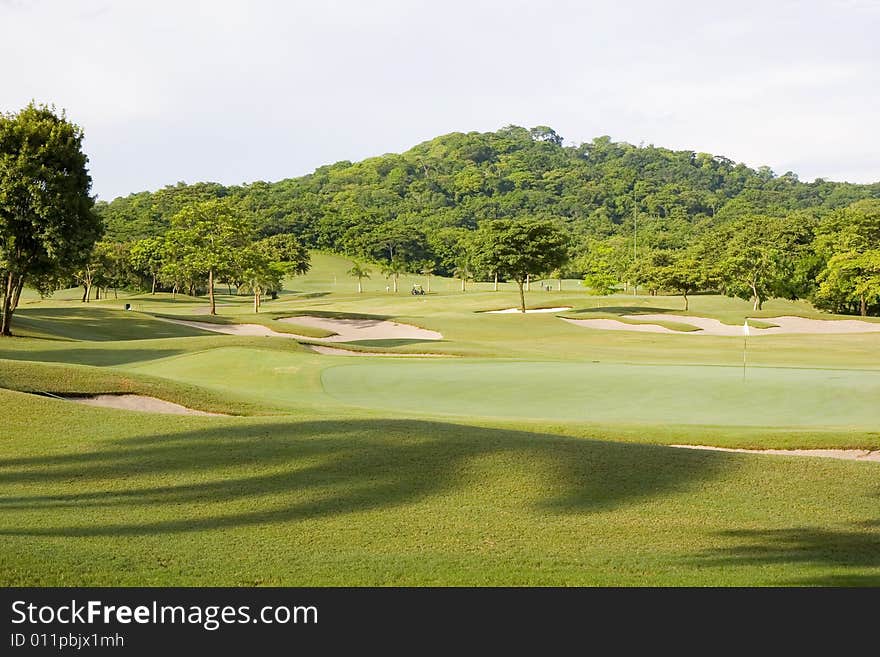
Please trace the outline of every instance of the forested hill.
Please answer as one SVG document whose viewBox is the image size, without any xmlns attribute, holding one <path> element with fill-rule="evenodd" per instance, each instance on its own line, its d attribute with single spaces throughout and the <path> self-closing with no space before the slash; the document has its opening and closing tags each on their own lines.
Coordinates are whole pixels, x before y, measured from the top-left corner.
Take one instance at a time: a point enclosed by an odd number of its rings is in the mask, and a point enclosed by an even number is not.
<svg viewBox="0 0 880 657">
<path fill-rule="evenodd" d="M 227 187 L 215 183 L 177 184 L 152 193 L 144 192 L 96 204 L 105 224 L 107 240 L 128 241 L 164 233 L 174 212 L 196 200 L 228 196 L 239 199 L 242 207 L 253 214 L 260 234 L 293 233 L 308 246 L 376 258 L 386 258 L 395 247 L 411 261 L 433 260 L 441 270 L 451 268 L 458 239 L 487 218 L 544 216 L 565 224 L 576 241 L 630 234 L 635 217 L 641 241 L 649 248 L 653 241 L 673 240 L 746 214 L 783 216 L 804 209 L 817 216 L 864 198 L 880 198 L 880 183 L 861 185 L 825 181 L 801 182 L 793 172 L 776 175 L 767 167 L 752 169 L 722 156 L 613 142 L 606 136 L 578 146 L 562 146 L 562 138 L 550 127 L 525 128 L 510 126 L 493 133 L 454 133 L 432 139 L 401 154 L 388 154 L 354 163 L 344 161 L 317 169 L 313 174 L 272 183 L 263 182 Z"/>
</svg>

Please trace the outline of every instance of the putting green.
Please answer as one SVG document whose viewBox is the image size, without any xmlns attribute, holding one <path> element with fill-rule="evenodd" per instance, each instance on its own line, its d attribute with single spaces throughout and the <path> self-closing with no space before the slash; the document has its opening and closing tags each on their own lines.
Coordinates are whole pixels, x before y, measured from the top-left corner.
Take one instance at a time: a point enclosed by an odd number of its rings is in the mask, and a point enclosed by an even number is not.
<svg viewBox="0 0 880 657">
<path fill-rule="evenodd" d="M 322 383 L 326 392 L 343 403 L 406 412 L 451 414 L 462 416 L 503 417 L 610 422 L 786 427 L 831 427 L 864 428 L 880 426 L 880 371 L 791 368 L 750 368 L 743 383 L 742 370 L 736 367 L 704 366 L 637 365 L 613 363 L 466 362 L 383 362 L 333 366 L 322 371 Z"/>
</svg>

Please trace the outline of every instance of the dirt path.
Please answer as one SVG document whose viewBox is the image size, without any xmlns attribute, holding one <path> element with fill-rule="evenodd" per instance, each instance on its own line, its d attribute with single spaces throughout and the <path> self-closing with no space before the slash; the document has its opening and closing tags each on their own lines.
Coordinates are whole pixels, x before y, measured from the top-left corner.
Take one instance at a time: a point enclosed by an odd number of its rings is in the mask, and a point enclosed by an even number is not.
<svg viewBox="0 0 880 657">
<path fill-rule="evenodd" d="M 725 448 L 700 445 L 684 445 L 674 444 L 668 446 L 680 448 L 744 453 L 770 455 L 795 456 L 806 456 L 852 460 L 880 462 L 880 450 L 875 451 L 852 449 L 796 449 L 792 450 L 770 449 L 763 450 L 749 449 Z"/>
</svg>

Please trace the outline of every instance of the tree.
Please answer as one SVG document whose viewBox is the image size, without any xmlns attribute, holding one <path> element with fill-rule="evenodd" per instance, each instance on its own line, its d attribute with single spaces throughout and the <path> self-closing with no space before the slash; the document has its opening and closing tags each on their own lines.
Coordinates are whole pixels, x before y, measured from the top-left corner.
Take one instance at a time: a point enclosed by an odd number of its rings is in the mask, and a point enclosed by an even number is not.
<svg viewBox="0 0 880 657">
<path fill-rule="evenodd" d="M 371 270 L 357 263 L 353 263 L 353 266 L 347 271 L 348 275 L 357 279 L 357 289 L 358 293 L 362 293 L 362 279 L 370 279 Z"/>
<path fill-rule="evenodd" d="M 856 305 L 860 315 L 867 316 L 870 305 L 880 302 L 880 272 L 877 267 L 880 262 L 880 200 L 864 200 L 855 203 L 830 215 L 819 228 L 816 243 L 816 250 L 825 263 L 817 277 L 819 287 L 814 296 L 814 302 L 821 307 L 840 312 L 851 312 Z"/>
<path fill-rule="evenodd" d="M 426 292 L 429 293 L 431 292 L 431 277 L 434 273 L 436 265 L 433 261 L 424 261 L 421 265 L 419 272 L 426 277 Z"/>
<path fill-rule="evenodd" d="M 301 275 L 307 273 L 311 267 L 309 251 L 293 234 L 277 234 L 263 239 L 256 243 L 257 250 L 264 254 L 271 262 L 280 263 L 283 267 L 286 275 Z"/>
<path fill-rule="evenodd" d="M 228 274 L 235 268 L 237 252 L 250 244 L 252 237 L 252 228 L 239 214 L 228 200 L 213 200 L 195 204 L 183 209 L 172 218 L 172 226 L 166 237 L 169 257 L 182 263 L 185 271 L 191 273 L 195 272 L 206 275 L 211 315 L 216 315 L 214 283 L 216 277 Z"/>
<path fill-rule="evenodd" d="M 394 256 L 389 262 L 382 266 L 382 272 L 386 278 L 391 278 L 393 285 L 393 292 L 397 294 L 398 290 L 399 276 L 406 271 L 406 264 L 401 256 Z"/>
<path fill-rule="evenodd" d="M 708 286 L 708 277 L 701 261 L 693 255 L 688 253 L 684 253 L 675 256 L 668 265 L 658 268 L 657 276 L 660 287 L 679 292 L 684 297 L 684 311 L 689 311 L 689 304 L 688 295 Z"/>
<path fill-rule="evenodd" d="M 861 316 L 867 316 L 869 305 L 880 303 L 880 248 L 864 253 L 846 252 L 833 255 L 819 276 L 819 287 L 814 298 L 817 305 L 839 312 L 849 311 L 853 303 L 858 303 L 858 311 Z"/>
<path fill-rule="evenodd" d="M 473 274 L 470 262 L 467 256 L 461 256 L 453 270 L 453 276 L 461 281 L 461 292 L 466 292 L 466 282 L 473 279 Z"/>
<path fill-rule="evenodd" d="M 158 237 L 152 237 L 140 240 L 131 245 L 130 251 L 129 262 L 132 269 L 148 277 L 151 281 L 151 294 L 155 294 L 158 280 L 165 258 L 165 239 Z"/>
<path fill-rule="evenodd" d="M 606 296 L 612 294 L 616 289 L 619 280 L 615 270 L 615 265 L 613 261 L 614 251 L 612 247 L 607 244 L 599 242 L 593 242 L 589 247 L 587 253 L 579 259 L 578 266 L 584 272 L 583 285 L 589 288 L 592 293 L 598 296 Z"/>
<path fill-rule="evenodd" d="M 501 242 L 504 236 L 502 231 L 494 229 L 490 221 L 481 226 L 474 235 L 469 246 L 471 261 L 476 269 L 482 274 L 491 276 L 494 282 L 493 290 L 498 292 L 498 279 L 502 264 L 502 256 L 504 248 Z"/>
<path fill-rule="evenodd" d="M 488 255 L 482 256 L 496 267 L 498 274 L 517 283 L 519 291 L 521 312 L 526 312 L 524 285 L 530 274 L 553 270 L 566 264 L 569 259 L 569 238 L 563 231 L 548 221 L 539 219 L 526 219 L 521 221 L 503 220 L 493 220 L 481 226 L 475 239 L 475 252 Z"/>
<path fill-rule="evenodd" d="M 725 294 L 753 301 L 753 310 L 761 310 L 765 300 L 775 296 L 796 298 L 798 291 L 789 285 L 802 249 L 811 240 L 806 227 L 787 224 L 786 220 L 762 215 L 748 215 L 739 219 L 721 226 L 708 236 L 708 245 L 703 245 L 703 251 L 713 258 L 721 286 Z"/>
<path fill-rule="evenodd" d="M 284 276 L 302 275 L 308 272 L 311 266 L 309 251 L 292 234 L 277 234 L 259 241 L 254 247 L 272 264 L 273 268 L 281 272 L 281 277 L 277 279 L 277 284 L 266 287 L 264 291 L 270 294 L 273 299 L 277 298 L 277 294 L 281 289 L 281 282 Z M 267 276 L 264 280 L 270 280 L 272 276 Z"/>
<path fill-rule="evenodd" d="M 263 295 L 270 292 L 281 288 L 282 280 L 288 270 L 284 263 L 272 261 L 258 241 L 256 245 L 238 251 L 236 264 L 238 271 L 234 273 L 241 282 L 243 288 L 253 294 L 253 305 L 254 313 L 258 313 L 261 308 Z"/>
<path fill-rule="evenodd" d="M 69 274 L 87 260 L 94 244 L 101 236 L 103 228 L 100 220 L 93 211 L 94 200 L 90 195 L 91 179 L 87 169 L 88 158 L 82 151 L 83 131 L 52 108 L 31 103 L 17 114 L 0 114 L 0 276 L 2 281 L 3 297 L 0 313 L 0 335 L 11 336 L 11 323 L 24 285 L 29 280 Z"/>
</svg>

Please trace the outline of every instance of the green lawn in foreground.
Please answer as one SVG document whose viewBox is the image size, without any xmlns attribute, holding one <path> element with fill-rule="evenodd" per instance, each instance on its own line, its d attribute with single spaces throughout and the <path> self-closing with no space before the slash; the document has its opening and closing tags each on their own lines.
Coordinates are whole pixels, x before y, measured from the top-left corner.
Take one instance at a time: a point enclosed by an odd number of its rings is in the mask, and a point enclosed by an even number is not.
<svg viewBox="0 0 880 657">
<path fill-rule="evenodd" d="M 14 403 L 19 412 L 1 443 L 0 581 L 4 584 L 339 584 L 683 584 L 880 584 L 880 559 L 875 464 L 698 452 L 659 447 L 567 438 L 545 433 L 479 428 L 443 422 L 357 418 L 174 418 L 89 408 L 7 392 L 0 395 L 4 407 Z"/>
<path fill-rule="evenodd" d="M 299 314 L 369 315 L 412 323 L 444 333 L 443 341 L 370 345 L 369 349 L 463 355 L 445 360 L 322 356 L 304 351 L 291 339 L 222 336 L 158 321 L 148 313 L 203 318 L 207 300 L 135 293 L 81 305 L 74 289 L 42 302 L 29 293 L 12 328 L 28 337 L 0 340 L 0 584 L 242 584 L 604 584 L 615 585 L 880 584 L 880 513 L 876 463 L 702 452 L 663 447 L 670 442 L 749 447 L 879 447 L 880 335 L 764 336 L 749 340 L 747 383 L 741 383 L 742 339 L 584 330 L 550 315 L 485 315 L 482 310 L 515 306 L 517 293 L 508 285 L 498 294 L 482 283 L 461 294 L 456 281 L 433 280 L 434 294 L 424 297 L 388 294 L 378 274 L 362 296 L 343 275 L 350 260 L 318 253 L 311 274 L 288 281 L 287 290 L 256 319 L 248 298 L 218 294 L 222 322 L 266 321 Z M 565 316 L 614 316 L 652 309 L 679 314 L 679 297 L 592 297 L 566 282 L 563 292 L 529 292 L 529 306 L 572 306 Z M 139 392 L 238 417 L 166 416 L 88 407 L 8 389 L 64 393 Z M 799 315 L 828 318 L 802 303 L 772 301 L 757 315 L 740 301 L 702 295 L 691 300 L 692 312 L 739 324 L 745 316 Z M 138 312 L 123 312 L 122 302 L 133 303 Z"/>
</svg>

